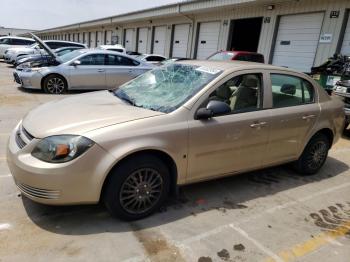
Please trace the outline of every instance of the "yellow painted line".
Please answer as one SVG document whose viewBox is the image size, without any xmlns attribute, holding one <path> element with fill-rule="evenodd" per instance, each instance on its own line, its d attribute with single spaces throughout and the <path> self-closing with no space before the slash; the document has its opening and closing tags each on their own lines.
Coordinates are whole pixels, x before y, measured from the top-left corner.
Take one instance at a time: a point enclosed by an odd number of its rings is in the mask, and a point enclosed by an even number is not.
<svg viewBox="0 0 350 262">
<path fill-rule="evenodd" d="M 283 261 L 288 262 L 302 257 L 320 248 L 325 245 L 329 244 L 333 240 L 337 238 L 342 237 L 350 231 L 350 221 L 347 221 L 340 226 L 336 228 L 332 231 L 325 232 L 318 235 L 313 238 L 295 246 L 290 249 L 285 250 L 278 253 L 277 256 L 281 258 Z M 270 257 L 264 261 L 267 262 L 277 262 L 273 257 Z"/>
</svg>

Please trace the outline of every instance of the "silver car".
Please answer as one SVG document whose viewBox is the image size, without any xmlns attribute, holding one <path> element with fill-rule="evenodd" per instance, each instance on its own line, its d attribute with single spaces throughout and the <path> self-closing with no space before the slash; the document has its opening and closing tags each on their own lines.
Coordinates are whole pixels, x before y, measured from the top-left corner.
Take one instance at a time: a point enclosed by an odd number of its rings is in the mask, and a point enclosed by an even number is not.
<svg viewBox="0 0 350 262">
<path fill-rule="evenodd" d="M 68 90 L 75 90 L 73 89 L 85 90 L 89 89 L 93 90 L 114 88 L 136 77 L 153 68 L 153 66 L 124 54 L 112 51 L 83 49 L 74 51 L 59 57 L 46 45 L 40 39 L 35 38 L 40 44 L 53 58 L 55 62 L 52 66 L 40 67 L 31 67 L 30 64 L 25 67 L 17 68 L 14 74 L 15 81 L 20 84 L 23 88 L 38 89 L 43 89 L 46 93 L 60 94 Z"/>
</svg>

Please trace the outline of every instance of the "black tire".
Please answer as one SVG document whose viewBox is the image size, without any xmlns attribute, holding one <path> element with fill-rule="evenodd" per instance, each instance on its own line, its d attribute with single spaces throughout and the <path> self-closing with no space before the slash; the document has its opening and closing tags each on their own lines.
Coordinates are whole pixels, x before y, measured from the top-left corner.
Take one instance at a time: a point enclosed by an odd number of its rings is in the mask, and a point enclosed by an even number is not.
<svg viewBox="0 0 350 262">
<path fill-rule="evenodd" d="M 128 221 L 140 219 L 148 216 L 160 208 L 168 196 L 170 185 L 170 175 L 168 167 L 159 159 L 157 157 L 150 155 L 140 155 L 138 156 L 132 157 L 122 162 L 113 169 L 108 179 L 103 192 L 103 202 L 112 216 Z M 138 208 L 141 202 L 142 202 L 140 210 L 132 210 L 132 206 L 136 203 Z M 159 188 L 154 186 L 161 182 L 161 186 Z M 151 180 L 150 176 L 154 176 L 153 180 Z"/>
<path fill-rule="evenodd" d="M 299 174 L 304 175 L 311 175 L 317 173 L 324 164 L 328 156 L 328 152 L 330 148 L 330 142 L 327 136 L 321 133 L 317 133 L 319 134 L 314 135 L 308 143 L 299 159 L 294 163 L 294 167 Z"/>
<path fill-rule="evenodd" d="M 67 88 L 67 83 L 65 79 L 62 76 L 58 75 L 50 75 L 44 79 L 43 88 L 46 93 L 53 94 L 61 94 L 66 92 Z"/>
</svg>

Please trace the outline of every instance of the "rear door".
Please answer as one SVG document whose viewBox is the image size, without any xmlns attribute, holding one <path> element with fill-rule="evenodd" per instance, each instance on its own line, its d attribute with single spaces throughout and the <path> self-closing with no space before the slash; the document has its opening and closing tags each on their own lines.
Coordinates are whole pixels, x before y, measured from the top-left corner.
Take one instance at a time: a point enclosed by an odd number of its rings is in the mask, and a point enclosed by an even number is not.
<svg viewBox="0 0 350 262">
<path fill-rule="evenodd" d="M 137 61 L 120 55 L 108 54 L 106 56 L 106 82 L 107 88 L 114 88 L 119 86 L 141 74 L 148 70 L 139 64 L 141 63 Z"/>
<path fill-rule="evenodd" d="M 70 88 L 75 89 L 106 89 L 106 76 L 105 55 L 103 54 L 88 54 L 78 59 L 82 64 L 76 66 L 70 65 Z"/>
<path fill-rule="evenodd" d="M 320 113 L 320 108 L 317 102 L 317 95 L 312 84 L 303 78 L 296 75 L 275 71 L 277 72 L 271 72 L 270 77 L 269 89 L 266 94 L 271 97 L 272 104 L 271 107 L 273 109 L 266 110 L 266 114 L 270 116 L 268 120 L 270 128 L 270 132 L 269 143 L 263 161 L 264 165 L 276 164 L 294 160 L 297 158 L 305 139 L 311 131 Z"/>
</svg>

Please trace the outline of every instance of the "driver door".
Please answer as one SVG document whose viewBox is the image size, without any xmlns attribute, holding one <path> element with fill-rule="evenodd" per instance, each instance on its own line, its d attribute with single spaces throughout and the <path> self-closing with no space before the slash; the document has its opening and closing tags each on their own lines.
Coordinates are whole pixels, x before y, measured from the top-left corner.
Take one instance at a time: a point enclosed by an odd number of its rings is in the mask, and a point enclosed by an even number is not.
<svg viewBox="0 0 350 262">
<path fill-rule="evenodd" d="M 209 119 L 203 120 L 189 119 L 189 154 L 187 182 L 204 180 L 237 172 L 259 168 L 262 164 L 262 157 L 267 146 L 268 141 L 269 127 L 267 121 L 268 117 L 264 110 L 264 75 L 260 72 L 247 72 L 247 73 L 232 77 L 227 81 L 211 90 L 209 96 L 198 102 L 194 109 L 194 114 L 199 108 L 206 107 L 211 100 L 222 101 L 230 105 L 231 109 L 230 113 L 223 115 L 215 115 Z"/>
<path fill-rule="evenodd" d="M 89 54 L 78 59 L 81 64 L 79 65 L 70 65 L 70 89 L 106 89 L 106 77 L 105 54 Z"/>
</svg>

